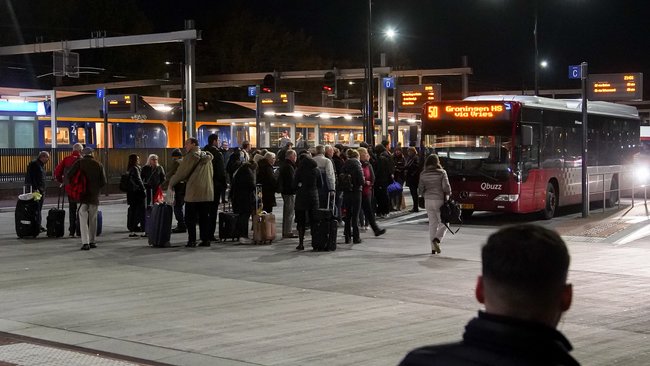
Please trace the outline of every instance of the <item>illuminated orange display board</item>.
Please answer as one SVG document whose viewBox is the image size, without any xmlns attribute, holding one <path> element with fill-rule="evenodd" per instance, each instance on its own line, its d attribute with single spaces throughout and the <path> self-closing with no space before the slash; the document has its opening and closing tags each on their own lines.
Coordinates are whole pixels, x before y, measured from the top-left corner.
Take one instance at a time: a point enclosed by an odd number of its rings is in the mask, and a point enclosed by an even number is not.
<svg viewBox="0 0 650 366">
<path fill-rule="evenodd" d="M 106 95 L 106 106 L 109 113 L 135 113 L 137 108 L 137 104 L 138 96 L 134 94 L 129 94 L 125 95 Z"/>
<path fill-rule="evenodd" d="M 492 120 L 505 121 L 510 120 L 512 107 L 509 103 L 499 102 L 452 102 L 450 103 L 435 103 L 426 105 L 424 110 L 423 119 L 432 121 L 467 120 Z"/>
<path fill-rule="evenodd" d="M 441 101 L 441 84 L 429 84 L 427 85 L 408 85 L 398 86 L 399 100 L 398 106 L 400 111 L 411 111 L 415 110 L 419 111 L 423 107 L 424 103 L 428 102 Z"/>
<path fill-rule="evenodd" d="M 590 74 L 588 77 L 588 100 L 610 101 L 633 100 L 642 100 L 643 80 L 643 73 L 619 73 L 617 74 Z"/>
<path fill-rule="evenodd" d="M 294 92 L 277 92 L 275 93 L 265 93 L 259 94 L 260 111 L 264 112 L 271 111 L 277 113 L 292 113 L 295 107 L 294 98 Z"/>
</svg>

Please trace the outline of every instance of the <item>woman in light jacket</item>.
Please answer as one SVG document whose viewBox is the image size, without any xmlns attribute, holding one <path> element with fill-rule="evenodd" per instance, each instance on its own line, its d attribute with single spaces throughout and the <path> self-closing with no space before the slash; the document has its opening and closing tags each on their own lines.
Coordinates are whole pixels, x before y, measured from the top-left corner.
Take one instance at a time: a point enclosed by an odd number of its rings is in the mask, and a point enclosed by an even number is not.
<svg viewBox="0 0 650 366">
<path fill-rule="evenodd" d="M 447 174 L 440 164 L 439 157 L 434 154 L 427 157 L 424 168 L 420 176 L 418 187 L 418 196 L 424 197 L 427 214 L 429 222 L 429 231 L 432 250 L 432 254 L 441 253 L 440 243 L 446 231 L 446 227 L 440 221 L 440 208 L 451 194 L 451 188 Z"/>
</svg>

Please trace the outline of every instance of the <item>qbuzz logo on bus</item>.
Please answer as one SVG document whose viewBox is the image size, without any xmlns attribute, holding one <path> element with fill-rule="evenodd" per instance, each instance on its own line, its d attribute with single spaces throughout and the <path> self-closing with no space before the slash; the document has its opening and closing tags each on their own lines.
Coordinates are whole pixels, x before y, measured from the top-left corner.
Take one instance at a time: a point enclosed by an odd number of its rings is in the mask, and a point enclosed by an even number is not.
<svg viewBox="0 0 650 366">
<path fill-rule="evenodd" d="M 481 182 L 480 188 L 485 191 L 486 190 L 502 190 L 502 184 L 492 184 L 484 182 L 482 184 Z"/>
</svg>

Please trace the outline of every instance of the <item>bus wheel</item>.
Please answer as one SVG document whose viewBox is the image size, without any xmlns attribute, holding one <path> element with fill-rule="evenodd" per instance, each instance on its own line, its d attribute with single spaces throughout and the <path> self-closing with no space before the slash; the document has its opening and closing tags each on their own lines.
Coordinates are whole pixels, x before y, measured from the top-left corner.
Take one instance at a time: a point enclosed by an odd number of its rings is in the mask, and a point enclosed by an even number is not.
<svg viewBox="0 0 650 366">
<path fill-rule="evenodd" d="M 545 207 L 542 211 L 542 219 L 548 220 L 554 217 L 556 212 L 558 200 L 555 187 L 552 183 L 548 182 L 546 190 L 546 202 Z"/>
<path fill-rule="evenodd" d="M 605 203 L 606 207 L 612 207 L 618 204 L 619 200 L 618 181 L 617 177 L 613 177 L 610 186 L 610 190 L 607 195 L 607 198 Z"/>
<path fill-rule="evenodd" d="M 461 218 L 464 220 L 469 219 L 472 215 L 474 211 L 474 210 L 467 209 L 463 209 L 461 212 Z"/>
</svg>

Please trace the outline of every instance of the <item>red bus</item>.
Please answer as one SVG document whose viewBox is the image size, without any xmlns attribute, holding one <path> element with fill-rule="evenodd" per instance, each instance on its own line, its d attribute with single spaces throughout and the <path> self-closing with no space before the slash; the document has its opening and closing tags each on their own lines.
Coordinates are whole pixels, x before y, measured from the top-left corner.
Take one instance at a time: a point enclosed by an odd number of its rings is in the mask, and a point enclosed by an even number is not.
<svg viewBox="0 0 650 366">
<path fill-rule="evenodd" d="M 564 100 L 527 96 L 476 96 L 460 101 L 426 103 L 423 109 L 422 131 L 425 146 L 430 147 L 439 157 L 448 174 L 452 188 L 452 197 L 460 203 L 466 218 L 475 211 L 491 211 L 521 213 L 540 212 L 543 218 L 549 219 L 556 215 L 558 207 L 582 202 L 581 148 L 582 144 L 582 108 L 580 100 Z M 588 167 L 590 200 L 602 200 L 605 195 L 607 205 L 618 203 L 620 188 L 632 187 L 634 155 L 639 152 L 640 120 L 635 107 L 611 103 L 589 101 L 588 106 Z"/>
</svg>

